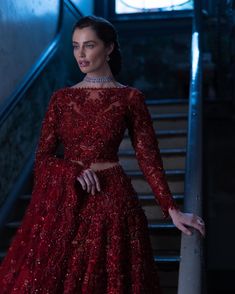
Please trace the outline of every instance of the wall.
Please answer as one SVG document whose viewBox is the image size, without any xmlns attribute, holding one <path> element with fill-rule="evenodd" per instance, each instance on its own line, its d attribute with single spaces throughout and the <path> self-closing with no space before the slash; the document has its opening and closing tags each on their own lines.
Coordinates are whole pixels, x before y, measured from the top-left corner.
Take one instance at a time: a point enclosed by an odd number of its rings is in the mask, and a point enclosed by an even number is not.
<svg viewBox="0 0 235 294">
<path fill-rule="evenodd" d="M 29 1 L 25 0 L 19 1 L 10 0 L 6 1 L 1 1 L 0 12 L 0 37 L 1 41 L 0 46 L 0 104 L 11 95 L 14 89 L 20 85 L 29 71 L 43 52 L 47 47 L 53 38 L 56 32 L 58 18 L 59 4 L 59 0 L 41 0 Z"/>
<path fill-rule="evenodd" d="M 84 15 L 88 15 L 93 14 L 94 8 L 94 0 L 73 0 L 72 2 L 78 7 L 79 7 L 80 12 Z"/>
<path fill-rule="evenodd" d="M 9 116 L 0 127 L 0 206 L 11 192 L 29 160 L 34 154 L 35 146 L 38 142 L 41 128 L 41 124 L 49 101 L 54 90 L 77 83 L 81 77 L 77 63 L 73 56 L 71 41 L 71 34 L 73 23 L 82 16 L 72 9 L 72 5 L 67 5 L 65 1 L 62 7 L 57 6 L 57 10 L 51 21 L 54 19 L 56 23 L 59 16 L 59 9 L 63 8 L 63 18 L 60 19 L 61 23 L 60 39 L 59 45 L 52 58 L 46 62 L 46 66 L 40 75 L 34 80 L 32 84 L 26 91 Z M 24 34 L 17 30 L 13 31 L 18 41 L 22 37 L 21 46 L 17 45 L 18 54 L 14 54 L 15 62 L 22 59 L 21 66 L 17 72 L 11 67 L 5 69 L 6 73 L 0 72 L 5 80 L 1 82 L 0 90 L 5 83 L 8 85 L 1 97 L 11 94 L 24 78 L 28 69 L 37 64 L 38 58 L 45 47 L 49 44 L 51 39 L 54 35 L 55 25 L 48 29 L 48 34 L 46 36 L 45 27 L 50 24 L 49 14 L 46 12 L 36 16 L 35 12 L 36 6 L 22 22 L 28 29 Z M 8 12 L 15 9 L 15 15 L 19 14 L 23 18 L 21 9 L 12 4 L 12 7 L 2 6 L 1 11 L 1 15 L 5 15 L 4 9 Z M 26 35 L 30 32 L 30 24 L 31 26 L 35 17 L 35 23 L 37 23 L 33 31 L 34 35 L 32 40 L 27 41 Z M 11 30 L 9 30 L 9 39 L 8 43 L 10 48 L 6 47 L 5 51 L 13 50 L 11 40 Z M 47 3 L 42 1 L 35 1 L 32 3 Z M 40 27 L 40 17 L 42 17 L 42 27 Z M 32 19 L 32 22 L 28 24 L 28 19 Z M 0 52 L 1 59 L 3 59 L 2 52 Z M 50 9 L 54 10 L 53 5 Z M 29 43 L 32 47 L 28 48 Z M 26 47 L 28 54 L 25 53 Z M 35 49 L 38 54 L 34 53 Z M 22 54 L 25 58 L 21 58 Z M 9 55 L 5 54 L 6 58 Z M 6 19 L 8 14 L 6 12 Z"/>
</svg>

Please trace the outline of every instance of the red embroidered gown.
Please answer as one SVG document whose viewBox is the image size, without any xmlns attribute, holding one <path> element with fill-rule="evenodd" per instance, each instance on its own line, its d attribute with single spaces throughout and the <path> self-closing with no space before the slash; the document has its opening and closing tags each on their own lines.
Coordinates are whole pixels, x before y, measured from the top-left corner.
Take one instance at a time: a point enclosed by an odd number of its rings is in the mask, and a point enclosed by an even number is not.
<svg viewBox="0 0 235 294">
<path fill-rule="evenodd" d="M 53 93 L 43 122 L 35 159 L 32 198 L 21 224 L 0 267 L 0 288 L 2 294 L 21 293 L 75 294 L 160 294 L 161 290 L 148 232 L 147 220 L 129 176 L 124 171 L 121 164 L 96 171 L 102 189 L 93 195 L 82 188 L 76 177 L 93 162 L 117 162 L 119 147 L 127 127 L 140 167 L 162 210 L 164 218 L 169 217 L 168 207 L 179 208 L 172 196 L 167 183 L 151 118 L 144 100 L 144 94 L 136 88 L 125 86 L 117 88 L 61 88 Z M 54 154 L 60 141 L 64 147 L 64 158 L 59 158 Z M 71 160 L 83 161 L 83 166 Z"/>
</svg>

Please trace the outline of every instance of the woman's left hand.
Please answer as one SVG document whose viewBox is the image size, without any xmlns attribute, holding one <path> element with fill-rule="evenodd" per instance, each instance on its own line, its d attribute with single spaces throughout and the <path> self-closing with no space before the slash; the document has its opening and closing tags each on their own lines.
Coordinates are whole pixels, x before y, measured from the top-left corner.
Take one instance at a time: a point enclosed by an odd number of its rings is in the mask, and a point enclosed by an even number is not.
<svg viewBox="0 0 235 294">
<path fill-rule="evenodd" d="M 188 235 L 192 235 L 192 231 L 186 226 L 190 226 L 193 227 L 199 231 L 204 238 L 205 236 L 205 224 L 202 218 L 197 215 L 193 213 L 184 213 L 179 210 L 169 208 L 169 213 L 175 226 L 183 232 Z"/>
</svg>

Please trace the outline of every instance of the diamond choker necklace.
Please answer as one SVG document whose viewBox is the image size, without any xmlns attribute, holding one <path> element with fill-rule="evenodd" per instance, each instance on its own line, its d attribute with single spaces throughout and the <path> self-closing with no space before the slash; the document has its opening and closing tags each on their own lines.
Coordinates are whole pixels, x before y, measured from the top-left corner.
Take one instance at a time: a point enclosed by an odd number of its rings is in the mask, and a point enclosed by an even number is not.
<svg viewBox="0 0 235 294">
<path fill-rule="evenodd" d="M 108 82 L 114 81 L 114 78 L 111 76 L 95 77 L 93 77 L 85 76 L 83 80 L 87 82 L 95 83 L 99 83 Z"/>
</svg>

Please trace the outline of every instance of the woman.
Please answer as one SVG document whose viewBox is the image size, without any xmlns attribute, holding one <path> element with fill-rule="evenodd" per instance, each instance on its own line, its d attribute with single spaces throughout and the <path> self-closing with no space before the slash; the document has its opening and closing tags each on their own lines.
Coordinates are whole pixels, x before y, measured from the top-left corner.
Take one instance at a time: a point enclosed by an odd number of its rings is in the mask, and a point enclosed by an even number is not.
<svg viewBox="0 0 235 294">
<path fill-rule="evenodd" d="M 157 141 L 143 93 L 135 88 L 121 84 L 114 79 L 121 69 L 121 57 L 116 32 L 111 23 L 101 17 L 89 16 L 81 19 L 74 26 L 72 37 L 75 57 L 81 71 L 85 74 L 85 78 L 75 86 L 59 89 L 53 93 L 44 119 L 36 155 L 34 174 L 35 178 L 31 201 L 28 207 L 21 225 L 0 268 L 0 286 L 3 293 L 83 293 L 87 294 L 122 293 L 161 293 L 157 269 L 154 262 L 147 224 L 147 220 L 131 181 L 119 163 L 117 153 L 127 127 L 140 166 L 159 203 L 165 219 L 170 216 L 177 228 L 187 234 L 192 233 L 185 225 L 193 226 L 205 237 L 205 229 L 201 217 L 188 213 L 182 213 L 173 198 L 166 180 Z M 64 158 L 55 157 L 55 152 L 60 140 L 64 146 Z"/>
</svg>

